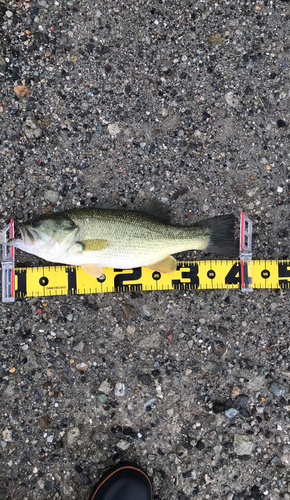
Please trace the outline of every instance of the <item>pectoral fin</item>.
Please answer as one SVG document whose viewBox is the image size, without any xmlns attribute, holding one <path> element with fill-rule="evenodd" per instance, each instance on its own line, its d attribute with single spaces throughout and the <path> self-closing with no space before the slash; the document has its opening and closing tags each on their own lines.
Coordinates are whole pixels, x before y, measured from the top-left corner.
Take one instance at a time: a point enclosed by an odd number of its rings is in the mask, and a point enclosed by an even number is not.
<svg viewBox="0 0 290 500">
<path fill-rule="evenodd" d="M 158 262 L 147 267 L 153 270 L 163 273 L 170 273 L 175 271 L 176 269 L 176 259 L 173 257 L 169 255 L 164 259 Z"/>
<path fill-rule="evenodd" d="M 108 241 L 103 239 L 88 239 L 90 240 L 86 240 L 79 242 L 75 243 L 79 246 L 81 252 L 88 251 L 99 251 L 107 247 L 108 245 Z"/>
<path fill-rule="evenodd" d="M 103 274 L 102 268 L 100 264 L 84 264 L 80 267 L 87 273 L 97 278 L 102 276 Z"/>
</svg>

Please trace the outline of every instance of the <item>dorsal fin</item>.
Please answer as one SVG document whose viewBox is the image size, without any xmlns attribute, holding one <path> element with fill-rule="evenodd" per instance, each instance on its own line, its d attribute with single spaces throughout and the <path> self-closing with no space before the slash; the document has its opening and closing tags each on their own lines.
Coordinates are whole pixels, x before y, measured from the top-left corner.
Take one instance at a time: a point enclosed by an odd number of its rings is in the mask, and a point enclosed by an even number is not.
<svg viewBox="0 0 290 500">
<path fill-rule="evenodd" d="M 162 202 L 161 202 L 157 200 L 149 200 L 139 207 L 138 210 L 139 211 L 155 218 L 162 222 L 166 223 L 170 223 L 171 219 L 171 212 L 169 207 Z"/>
<path fill-rule="evenodd" d="M 119 210 L 123 208 L 115 203 L 117 202 L 111 199 L 109 200 L 103 201 L 99 201 L 95 203 L 94 204 L 94 208 L 101 209 L 112 210 L 116 209 Z"/>
</svg>

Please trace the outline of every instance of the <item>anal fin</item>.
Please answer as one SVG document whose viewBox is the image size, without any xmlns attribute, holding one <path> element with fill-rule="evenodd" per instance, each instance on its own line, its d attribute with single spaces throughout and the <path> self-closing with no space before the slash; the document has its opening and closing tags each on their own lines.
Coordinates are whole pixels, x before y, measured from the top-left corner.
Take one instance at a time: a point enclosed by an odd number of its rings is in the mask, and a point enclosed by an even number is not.
<svg viewBox="0 0 290 500">
<path fill-rule="evenodd" d="M 155 271 L 157 271 L 163 273 L 170 273 L 175 271 L 177 262 L 175 258 L 170 255 L 168 256 L 162 260 L 147 267 Z"/>
<path fill-rule="evenodd" d="M 95 277 L 96 278 L 100 277 L 103 275 L 102 266 L 99 264 L 85 264 L 81 265 L 82 269 L 87 273 Z"/>
</svg>

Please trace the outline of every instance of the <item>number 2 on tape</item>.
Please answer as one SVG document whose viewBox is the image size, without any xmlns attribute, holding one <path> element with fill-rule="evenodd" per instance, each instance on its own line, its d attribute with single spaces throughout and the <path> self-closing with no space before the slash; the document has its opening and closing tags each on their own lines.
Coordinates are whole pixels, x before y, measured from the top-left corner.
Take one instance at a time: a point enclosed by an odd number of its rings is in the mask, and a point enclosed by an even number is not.
<svg viewBox="0 0 290 500">
<path fill-rule="evenodd" d="M 140 268 L 135 268 L 130 272 L 120 273 L 115 275 L 114 280 L 115 289 L 117 290 L 124 291 L 141 291 L 142 289 L 142 284 L 126 283 L 123 282 L 128 281 L 136 281 L 140 279 L 142 275 L 142 269 Z M 115 269 L 114 268 L 114 272 L 117 272 L 121 270 Z"/>
</svg>

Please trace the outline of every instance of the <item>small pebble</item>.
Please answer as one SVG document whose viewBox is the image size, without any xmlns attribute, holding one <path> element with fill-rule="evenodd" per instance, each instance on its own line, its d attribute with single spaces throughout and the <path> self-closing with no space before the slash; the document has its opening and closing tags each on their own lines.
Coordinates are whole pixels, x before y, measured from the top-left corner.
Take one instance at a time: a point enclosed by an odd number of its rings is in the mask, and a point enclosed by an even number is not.
<svg viewBox="0 0 290 500">
<path fill-rule="evenodd" d="M 41 422 L 41 427 L 44 429 L 48 428 L 50 423 L 50 418 L 47 414 L 46 416 L 42 417 Z"/>
<path fill-rule="evenodd" d="M 277 123 L 278 128 L 282 128 L 286 127 L 286 122 L 284 120 L 280 119 L 279 120 L 278 118 Z"/>
<path fill-rule="evenodd" d="M 43 196 L 46 200 L 52 203 L 56 203 L 59 195 L 55 191 L 48 189 L 44 191 Z M 68 321 L 70 321 L 72 320 L 69 320 L 67 317 Z"/>
<path fill-rule="evenodd" d="M 108 131 L 111 136 L 111 137 L 115 138 L 116 137 L 121 133 L 121 129 L 119 127 L 118 123 L 113 123 L 108 125 Z"/>
<path fill-rule="evenodd" d="M 251 415 L 249 411 L 244 408 L 240 408 L 239 410 L 239 414 L 246 418 L 250 418 Z"/>
<path fill-rule="evenodd" d="M 225 97 L 226 103 L 231 107 L 236 108 L 238 106 L 239 102 L 239 98 L 236 96 L 235 96 L 233 92 L 230 92 L 225 95 Z"/>
<path fill-rule="evenodd" d="M 27 96 L 29 92 L 28 88 L 24 85 L 18 85 L 14 87 L 14 91 L 17 96 L 21 98 L 23 98 Z"/>
<path fill-rule="evenodd" d="M 240 456 L 245 455 L 251 455 L 253 451 L 254 447 L 254 443 L 252 443 L 249 437 L 250 436 L 239 434 L 234 434 L 234 452 L 238 455 Z"/>
<path fill-rule="evenodd" d="M 72 427 L 72 428 L 68 430 L 67 435 L 67 442 L 68 446 L 70 446 L 74 444 L 77 439 L 78 439 L 80 435 L 80 431 L 78 427 Z"/>
<path fill-rule="evenodd" d="M 212 350 L 215 355 L 219 358 L 223 357 L 226 352 L 226 348 L 225 344 L 222 341 L 216 340 L 212 343 Z"/>
<path fill-rule="evenodd" d="M 128 325 L 126 329 L 127 333 L 130 335 L 134 335 L 136 330 L 136 327 L 133 325 Z"/>
<path fill-rule="evenodd" d="M 249 402 L 249 398 L 248 396 L 244 394 L 239 394 L 235 399 L 234 404 L 240 406 L 246 406 Z"/>
<path fill-rule="evenodd" d="M 237 412 L 239 411 L 233 408 L 231 408 L 225 411 L 225 413 L 226 417 L 230 419 L 234 418 L 239 412 Z"/>
<path fill-rule="evenodd" d="M 6 426 L 2 432 L 2 437 L 5 442 L 11 442 L 13 440 L 12 435 L 12 429 L 11 429 L 7 427 Z"/>
<path fill-rule="evenodd" d="M 22 129 L 24 134 L 27 138 L 28 139 L 39 139 L 42 135 L 42 130 L 40 126 L 36 120 L 30 117 L 27 117 Z"/>
<path fill-rule="evenodd" d="M 104 394 L 99 394 L 97 397 L 98 400 L 102 403 L 106 403 L 108 401 L 108 397 Z"/>
<path fill-rule="evenodd" d="M 84 342 L 82 341 L 78 342 L 73 348 L 74 350 L 78 352 L 82 352 L 84 348 Z"/>
<path fill-rule="evenodd" d="M 284 393 L 285 395 L 285 389 L 282 385 L 277 382 L 273 382 L 270 386 L 269 390 L 276 396 L 278 397 L 283 395 Z"/>
<path fill-rule="evenodd" d="M 44 489 L 48 491 L 52 489 L 53 487 L 53 483 L 52 485 L 51 481 L 46 480 L 44 484 Z"/>
<path fill-rule="evenodd" d="M 76 364 L 77 371 L 78 370 L 84 371 L 88 370 L 88 364 L 87 364 L 83 362 L 81 363 Z"/>
<path fill-rule="evenodd" d="M 223 42 L 222 36 L 221 36 L 219 32 L 216 32 L 216 33 L 209 35 L 209 37 L 208 38 L 210 43 L 215 44 L 219 44 Z"/>
<path fill-rule="evenodd" d="M 120 440 L 116 445 L 120 450 L 125 451 L 130 447 L 130 443 L 124 440 Z"/>
<path fill-rule="evenodd" d="M 204 442 L 200 440 L 200 442 L 199 440 L 196 444 L 196 448 L 199 450 L 203 450 L 205 447 L 205 446 Z"/>
<path fill-rule="evenodd" d="M 40 9 L 36 6 L 31 6 L 30 9 L 30 16 L 33 17 L 38 14 L 39 10 Z"/>
<path fill-rule="evenodd" d="M 90 477 L 87 475 L 82 475 L 80 478 L 80 483 L 87 486 L 88 485 L 91 483 Z"/>
<path fill-rule="evenodd" d="M 99 391 L 103 392 L 105 394 L 109 394 L 112 390 L 113 389 L 111 385 L 108 381 L 109 380 L 106 380 L 102 381 L 99 387 Z"/>
<path fill-rule="evenodd" d="M 126 388 L 124 383 L 118 382 L 117 382 L 115 386 L 115 388 L 114 392 L 115 396 L 119 397 L 123 397 L 124 396 L 126 392 Z"/>
</svg>

